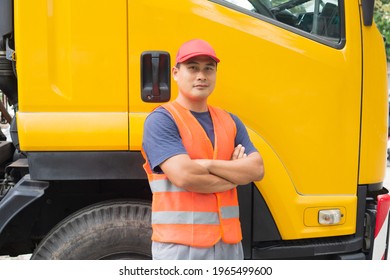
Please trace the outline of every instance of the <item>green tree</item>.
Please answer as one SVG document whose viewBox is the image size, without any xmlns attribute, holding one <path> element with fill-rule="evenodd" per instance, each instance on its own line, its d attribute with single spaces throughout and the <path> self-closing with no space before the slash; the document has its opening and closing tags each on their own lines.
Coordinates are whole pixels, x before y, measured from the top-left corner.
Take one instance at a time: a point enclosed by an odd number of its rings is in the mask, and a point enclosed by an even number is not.
<svg viewBox="0 0 390 280">
<path fill-rule="evenodd" d="M 386 42 L 386 47 L 387 59 L 390 60 L 390 0 L 376 0 L 375 2 L 374 19 L 377 26 L 381 33 L 385 38 Z"/>
</svg>

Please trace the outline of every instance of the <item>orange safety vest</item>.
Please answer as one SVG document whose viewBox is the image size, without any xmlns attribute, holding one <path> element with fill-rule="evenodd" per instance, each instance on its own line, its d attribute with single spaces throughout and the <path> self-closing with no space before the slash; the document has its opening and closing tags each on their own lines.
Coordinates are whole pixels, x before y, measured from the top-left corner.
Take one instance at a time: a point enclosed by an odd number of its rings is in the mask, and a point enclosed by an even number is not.
<svg viewBox="0 0 390 280">
<path fill-rule="evenodd" d="M 144 165 L 153 195 L 152 210 L 152 241 L 167 242 L 199 247 L 210 247 L 214 245 L 221 239 L 226 243 L 233 244 L 240 242 L 242 238 L 241 227 L 239 219 L 239 209 L 236 188 L 223 192 L 207 194 L 191 192 L 173 185 L 165 174 L 157 174 L 153 173 L 147 159 Z M 190 111 L 175 102 L 162 105 L 172 116 L 177 126 L 185 148 L 191 159 L 213 159 L 230 160 L 233 152 L 236 133 L 235 122 L 229 114 L 221 109 L 209 106 L 209 110 L 214 127 L 215 140 L 214 149 L 205 131 Z"/>
</svg>

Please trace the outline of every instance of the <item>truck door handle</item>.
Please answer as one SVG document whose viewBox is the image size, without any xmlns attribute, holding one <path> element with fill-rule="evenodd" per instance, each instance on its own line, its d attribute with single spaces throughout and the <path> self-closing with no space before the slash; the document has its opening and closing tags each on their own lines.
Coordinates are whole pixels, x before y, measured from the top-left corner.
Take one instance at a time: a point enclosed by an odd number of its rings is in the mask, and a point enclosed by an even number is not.
<svg viewBox="0 0 390 280">
<path fill-rule="evenodd" d="M 146 51 L 141 54 L 141 99 L 145 102 L 166 102 L 170 100 L 170 56 L 168 52 L 162 51 Z"/>
</svg>

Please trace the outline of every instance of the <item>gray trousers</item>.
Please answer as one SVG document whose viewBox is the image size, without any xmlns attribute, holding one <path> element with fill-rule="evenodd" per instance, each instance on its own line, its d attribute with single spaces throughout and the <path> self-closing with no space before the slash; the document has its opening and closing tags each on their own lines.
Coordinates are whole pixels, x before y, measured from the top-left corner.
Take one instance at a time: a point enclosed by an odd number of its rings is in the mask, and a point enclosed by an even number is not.
<svg viewBox="0 0 390 280">
<path fill-rule="evenodd" d="M 243 260 L 243 250 L 241 242 L 234 244 L 228 244 L 220 241 L 213 246 L 208 248 L 197 247 L 193 247 L 179 244 L 169 243 L 164 243 L 152 241 L 152 255 L 154 260 Z"/>
</svg>

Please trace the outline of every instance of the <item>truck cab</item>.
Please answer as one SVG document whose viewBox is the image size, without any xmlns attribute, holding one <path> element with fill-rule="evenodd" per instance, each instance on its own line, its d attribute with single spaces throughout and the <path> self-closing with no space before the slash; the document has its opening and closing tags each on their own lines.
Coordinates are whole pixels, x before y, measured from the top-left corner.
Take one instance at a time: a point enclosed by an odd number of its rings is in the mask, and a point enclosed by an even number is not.
<svg viewBox="0 0 390 280">
<path fill-rule="evenodd" d="M 178 91 L 170 76 L 173 58 L 180 44 L 194 38 L 204 39 L 214 46 L 222 62 L 218 67 L 218 84 L 210 100 L 212 104 L 239 116 L 247 128 L 252 141 L 263 157 L 267 173 L 262 181 L 238 187 L 245 259 L 384 259 L 387 255 L 390 199 L 385 181 L 388 116 L 388 97 L 385 46 L 381 35 L 373 21 L 373 0 L 254 0 L 106 1 L 22 1 L 2 0 L 0 63 L 5 68 L 0 73 L 0 88 L 16 111 L 11 124 L 12 143 L 3 148 L 0 197 L 0 254 L 13 255 L 32 253 L 32 259 L 150 259 L 150 212 L 151 192 L 142 166 L 144 162 L 141 152 L 144 119 L 155 107 L 175 99 Z"/>
</svg>

